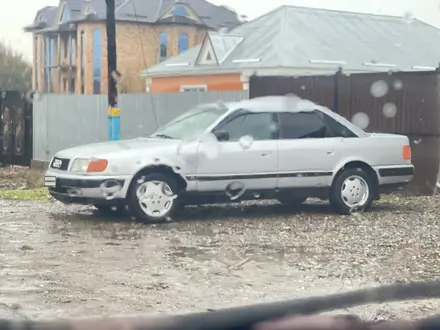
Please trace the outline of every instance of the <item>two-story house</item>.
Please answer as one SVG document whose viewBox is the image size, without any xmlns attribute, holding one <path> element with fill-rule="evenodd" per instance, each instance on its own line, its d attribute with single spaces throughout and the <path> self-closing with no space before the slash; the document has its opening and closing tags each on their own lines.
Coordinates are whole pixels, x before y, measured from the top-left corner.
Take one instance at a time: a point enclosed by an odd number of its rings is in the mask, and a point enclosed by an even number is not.
<svg viewBox="0 0 440 330">
<path fill-rule="evenodd" d="M 45 7 L 39 10 L 32 25 L 25 27 L 25 31 L 33 34 L 33 79 L 32 83 L 34 90 L 55 93 L 99 94 L 107 93 L 108 85 L 107 62 L 107 42 L 105 25 L 106 11 L 106 4 L 104 0 L 61 0 L 57 7 Z M 202 42 L 207 31 L 214 31 L 226 27 L 230 28 L 240 24 L 237 14 L 233 11 L 222 6 L 217 6 L 204 0 L 116 0 L 116 27 L 117 61 L 118 70 L 121 75 L 119 87 L 123 92 L 145 91 L 145 82 L 139 75 L 140 70 L 177 55 Z"/>
</svg>

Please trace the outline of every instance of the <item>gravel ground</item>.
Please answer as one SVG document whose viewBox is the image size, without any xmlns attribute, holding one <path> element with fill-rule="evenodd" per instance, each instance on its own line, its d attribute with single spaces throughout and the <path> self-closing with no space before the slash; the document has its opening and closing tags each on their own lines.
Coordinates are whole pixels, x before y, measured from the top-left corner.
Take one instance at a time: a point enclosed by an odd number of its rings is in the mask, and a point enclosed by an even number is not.
<svg viewBox="0 0 440 330">
<path fill-rule="evenodd" d="M 132 222 L 123 218 L 102 218 L 86 207 L 65 206 L 55 202 L 31 202 L 0 200 L 0 314 L 34 318 L 146 314 L 145 313 L 178 313 L 346 291 L 352 289 L 402 281 L 438 279 L 440 274 L 439 254 L 440 198 L 410 198 L 392 197 L 380 203 L 372 212 L 349 216 L 336 216 L 323 204 L 304 205 L 301 210 L 294 212 L 276 203 L 264 202 L 225 207 L 213 206 L 186 210 L 180 221 L 157 225 L 146 225 Z M 418 317 L 434 313 L 440 306 L 435 300 L 387 305 L 375 305 L 349 311 L 370 318 Z"/>
</svg>

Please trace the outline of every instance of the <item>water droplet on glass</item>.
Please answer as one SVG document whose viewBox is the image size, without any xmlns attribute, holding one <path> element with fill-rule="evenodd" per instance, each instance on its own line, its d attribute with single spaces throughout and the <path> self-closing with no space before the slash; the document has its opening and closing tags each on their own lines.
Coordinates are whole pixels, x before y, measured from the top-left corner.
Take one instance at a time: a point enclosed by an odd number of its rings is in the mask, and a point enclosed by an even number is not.
<svg viewBox="0 0 440 330">
<path fill-rule="evenodd" d="M 214 159 L 218 157 L 220 146 L 218 141 L 215 135 L 211 133 L 209 133 L 202 139 L 200 149 L 203 154 L 209 159 Z"/>
<path fill-rule="evenodd" d="M 139 200 L 142 200 L 145 195 L 147 191 L 147 189 L 146 185 L 143 185 L 142 186 L 143 182 L 139 183 L 139 180 L 138 182 L 140 185 L 136 191 L 136 195 Z"/>
<path fill-rule="evenodd" d="M 114 194 L 122 189 L 122 186 L 120 182 L 119 181 L 110 179 L 103 182 L 100 186 L 101 191 L 106 194 Z"/>
<path fill-rule="evenodd" d="M 366 129 L 369 125 L 370 121 L 368 116 L 366 113 L 360 112 L 354 115 L 351 120 L 352 123 L 362 129 Z"/>
<path fill-rule="evenodd" d="M 105 180 L 100 186 L 102 193 L 106 200 L 111 200 L 115 198 L 115 194 L 121 190 L 122 186 L 120 182 L 116 180 Z"/>
<path fill-rule="evenodd" d="M 380 80 L 373 83 L 370 88 L 370 92 L 374 97 L 379 98 L 384 96 L 388 93 L 389 89 L 388 85 L 385 81 L 381 80 Z"/>
<path fill-rule="evenodd" d="M 406 23 L 412 23 L 414 19 L 414 17 L 412 13 L 410 12 L 405 12 L 403 17 Z"/>
<path fill-rule="evenodd" d="M 242 136 L 238 141 L 238 142 L 243 149 L 245 150 L 249 149 L 252 145 L 254 141 L 253 137 L 249 135 L 244 135 L 246 136 Z"/>
<path fill-rule="evenodd" d="M 234 181 L 227 185 L 226 190 L 226 194 L 230 199 L 232 201 L 239 199 L 244 193 L 246 189 L 244 183 L 236 181 Z"/>
<path fill-rule="evenodd" d="M 197 161 L 197 147 L 195 147 L 194 142 L 195 141 L 187 141 L 183 140 L 179 145 L 177 148 L 176 153 L 179 157 L 179 158 L 185 162 L 187 162 L 192 163 Z"/>
<path fill-rule="evenodd" d="M 385 103 L 382 109 L 383 115 L 388 118 L 392 118 L 396 116 L 397 112 L 397 108 L 395 104 L 393 103 Z"/>
<path fill-rule="evenodd" d="M 173 199 L 177 198 L 177 195 L 173 193 L 173 192 L 169 186 L 163 182 L 161 182 L 160 184 L 159 182 L 161 192 L 167 197 L 171 199 Z"/>
<path fill-rule="evenodd" d="M 269 130 L 271 133 L 275 133 L 278 132 L 278 127 L 277 123 L 274 123 L 274 122 L 269 125 Z"/>
<path fill-rule="evenodd" d="M 112 71 L 111 75 L 113 79 L 117 82 L 121 79 L 121 75 L 116 71 Z"/>
<path fill-rule="evenodd" d="M 393 86 L 394 90 L 398 91 L 403 89 L 403 82 L 400 80 L 396 80 L 393 82 Z"/>
<path fill-rule="evenodd" d="M 145 177 L 143 176 L 141 177 L 137 180 L 138 185 L 139 184 L 141 184 L 145 182 Z"/>
<path fill-rule="evenodd" d="M 38 91 L 30 91 L 26 93 L 25 97 L 27 101 L 31 103 L 40 101 L 42 99 L 42 95 L 44 95 Z"/>
</svg>

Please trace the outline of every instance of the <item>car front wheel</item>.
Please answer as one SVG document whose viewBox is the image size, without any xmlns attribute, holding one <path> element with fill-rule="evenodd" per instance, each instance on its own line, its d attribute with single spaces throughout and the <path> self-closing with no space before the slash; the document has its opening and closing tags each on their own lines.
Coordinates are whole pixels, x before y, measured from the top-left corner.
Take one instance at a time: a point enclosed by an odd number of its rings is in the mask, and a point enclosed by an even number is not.
<svg viewBox="0 0 440 330">
<path fill-rule="evenodd" d="M 170 219 L 171 217 L 178 208 L 177 189 L 177 182 L 173 177 L 159 173 L 152 173 L 148 174 L 141 174 L 134 178 L 134 182 L 131 186 L 128 198 L 129 210 L 138 220 L 152 223 Z"/>
<path fill-rule="evenodd" d="M 369 177 L 362 169 L 347 169 L 337 176 L 331 190 L 330 202 L 337 211 L 342 214 L 349 214 L 353 212 L 366 211 L 371 207 L 373 200 L 374 193 L 373 190 L 373 186 Z"/>
</svg>

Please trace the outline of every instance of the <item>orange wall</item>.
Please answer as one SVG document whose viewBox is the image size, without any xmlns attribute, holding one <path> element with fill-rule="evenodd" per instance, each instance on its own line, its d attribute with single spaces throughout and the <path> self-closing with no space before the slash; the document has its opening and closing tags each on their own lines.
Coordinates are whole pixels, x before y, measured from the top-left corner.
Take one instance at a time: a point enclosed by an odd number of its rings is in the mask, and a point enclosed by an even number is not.
<svg viewBox="0 0 440 330">
<path fill-rule="evenodd" d="M 180 92 L 180 87 L 184 85 L 207 85 L 208 91 L 232 91 L 243 90 L 243 84 L 241 81 L 241 74 L 236 73 L 234 74 L 220 74 L 214 75 L 192 76 L 155 77 L 151 79 L 150 92 L 155 93 L 161 93 Z"/>
</svg>

